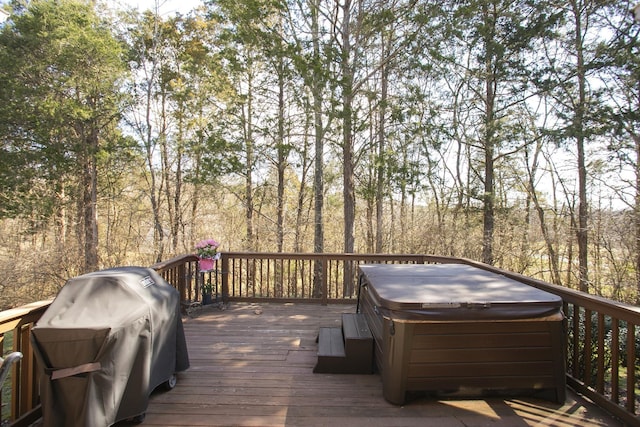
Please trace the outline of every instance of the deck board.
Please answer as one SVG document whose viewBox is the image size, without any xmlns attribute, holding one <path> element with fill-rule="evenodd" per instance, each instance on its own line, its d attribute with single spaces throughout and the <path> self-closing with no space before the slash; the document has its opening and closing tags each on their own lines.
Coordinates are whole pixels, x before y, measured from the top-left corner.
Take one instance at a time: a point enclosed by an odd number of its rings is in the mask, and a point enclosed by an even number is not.
<svg viewBox="0 0 640 427">
<path fill-rule="evenodd" d="M 442 427 L 481 426 L 612 426 L 623 425 L 570 390 L 564 406 L 532 398 L 445 399 L 421 397 L 410 401 L 405 406 L 395 406 L 385 401 L 382 394 L 382 382 L 379 375 L 313 374 L 317 353 L 316 337 L 320 327 L 335 327 L 340 325 L 342 312 L 355 312 L 355 306 L 298 304 L 249 304 L 233 303 L 224 310 L 211 306 L 205 307 L 184 320 L 191 366 L 189 370 L 178 375 L 178 384 L 172 391 L 153 393 L 143 426 L 350 426 L 433 426 Z"/>
</svg>

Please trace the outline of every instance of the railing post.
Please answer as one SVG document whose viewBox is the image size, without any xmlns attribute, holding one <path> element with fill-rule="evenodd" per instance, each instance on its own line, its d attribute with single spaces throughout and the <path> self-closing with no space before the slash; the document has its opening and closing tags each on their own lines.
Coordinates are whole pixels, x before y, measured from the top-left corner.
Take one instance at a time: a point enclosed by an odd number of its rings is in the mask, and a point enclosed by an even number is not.
<svg viewBox="0 0 640 427">
<path fill-rule="evenodd" d="M 221 286 L 222 300 L 224 304 L 228 303 L 228 299 L 229 293 L 228 291 L 229 287 L 229 257 L 226 256 L 225 253 L 221 253 L 221 258 L 222 268 L 221 275 L 222 277 L 221 282 Z"/>
<path fill-rule="evenodd" d="M 328 259 L 323 259 L 321 263 L 322 273 L 321 277 L 322 295 L 322 305 L 327 305 L 328 303 Z"/>
<path fill-rule="evenodd" d="M 186 264 L 180 264 L 178 267 L 177 278 L 177 282 L 178 289 L 180 296 L 181 301 L 185 301 L 187 299 L 186 284 L 187 280 L 186 279 Z"/>
</svg>

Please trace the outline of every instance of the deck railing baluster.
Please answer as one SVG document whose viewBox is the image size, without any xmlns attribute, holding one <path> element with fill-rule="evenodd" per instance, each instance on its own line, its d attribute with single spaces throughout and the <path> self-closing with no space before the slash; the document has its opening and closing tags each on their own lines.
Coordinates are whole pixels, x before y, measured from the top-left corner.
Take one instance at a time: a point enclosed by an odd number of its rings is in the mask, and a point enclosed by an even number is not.
<svg viewBox="0 0 640 427">
<path fill-rule="evenodd" d="M 580 331 L 580 314 L 581 310 L 576 304 L 572 304 L 572 329 L 573 333 L 572 337 L 573 341 L 572 352 L 572 373 L 575 378 L 581 378 L 579 359 L 580 347 L 582 341 Z"/>
<path fill-rule="evenodd" d="M 592 371 L 591 367 L 592 361 L 592 351 L 593 347 L 592 342 L 592 314 L 591 310 L 585 310 L 585 318 L 584 337 L 582 353 L 582 357 L 584 368 L 584 375 L 583 380 L 586 386 L 590 386 L 593 384 L 592 377 Z"/>
<path fill-rule="evenodd" d="M 636 359 L 635 336 L 635 325 L 631 323 L 627 323 L 627 376 L 626 384 L 627 392 L 627 403 L 626 407 L 629 412 L 635 413 L 636 403 L 635 395 Z"/>
<path fill-rule="evenodd" d="M 598 335 L 597 340 L 597 361 L 596 384 L 596 391 L 601 394 L 604 394 L 605 384 L 605 380 L 604 378 L 606 370 L 605 363 L 605 352 L 604 348 L 605 344 L 605 324 L 604 326 L 605 317 L 603 313 L 598 313 L 597 318 L 598 325 L 597 326 Z"/>
<path fill-rule="evenodd" d="M 612 333 L 611 351 L 612 349 L 611 358 L 611 399 L 614 404 L 619 404 L 619 320 L 612 316 L 612 328 L 611 335 Z"/>
</svg>

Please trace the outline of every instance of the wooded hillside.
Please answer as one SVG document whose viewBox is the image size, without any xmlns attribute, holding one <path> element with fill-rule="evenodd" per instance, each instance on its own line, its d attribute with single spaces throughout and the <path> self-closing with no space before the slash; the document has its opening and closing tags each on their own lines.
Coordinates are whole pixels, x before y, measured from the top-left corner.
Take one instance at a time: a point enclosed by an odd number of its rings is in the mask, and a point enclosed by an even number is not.
<svg viewBox="0 0 640 427">
<path fill-rule="evenodd" d="M 198 239 L 215 238 L 224 250 L 315 252 L 422 253 L 471 258 L 570 287 L 633 303 L 640 301 L 640 23 L 634 21 L 628 1 L 384 0 L 214 0 L 184 15 L 115 10 L 86 0 L 34 0 L 9 4 L 10 18 L 0 25 L 0 259 L 1 307 L 51 296 L 67 278 L 96 269 L 125 264 L 147 265 L 192 250 Z"/>
</svg>

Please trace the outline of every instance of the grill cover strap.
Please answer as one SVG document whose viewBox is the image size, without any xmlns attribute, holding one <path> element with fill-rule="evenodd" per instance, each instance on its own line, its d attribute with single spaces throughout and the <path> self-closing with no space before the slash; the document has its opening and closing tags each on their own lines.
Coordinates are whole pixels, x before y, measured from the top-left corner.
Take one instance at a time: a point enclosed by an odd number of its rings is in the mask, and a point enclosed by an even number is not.
<svg viewBox="0 0 640 427">
<path fill-rule="evenodd" d="M 54 370 L 51 375 L 51 379 L 54 380 L 68 377 L 80 374 L 85 373 L 93 372 L 101 369 L 101 362 L 93 362 L 80 365 L 70 368 L 66 368 Z"/>
</svg>

